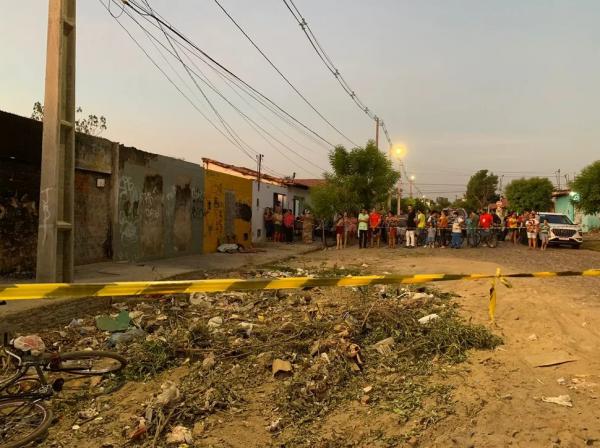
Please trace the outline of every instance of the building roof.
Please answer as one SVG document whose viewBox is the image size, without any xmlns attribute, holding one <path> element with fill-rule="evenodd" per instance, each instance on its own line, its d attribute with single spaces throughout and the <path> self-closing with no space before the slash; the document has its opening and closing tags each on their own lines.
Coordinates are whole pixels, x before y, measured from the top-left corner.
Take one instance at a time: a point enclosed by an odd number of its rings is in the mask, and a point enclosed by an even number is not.
<svg viewBox="0 0 600 448">
<path fill-rule="evenodd" d="M 325 179 L 296 179 L 295 178 L 294 183 L 299 185 L 303 185 L 309 188 L 322 185 L 326 183 Z"/>
<path fill-rule="evenodd" d="M 552 197 L 560 197 L 569 195 L 571 192 L 571 190 L 569 189 L 563 189 L 561 190 L 556 190 L 552 192 Z"/>
<path fill-rule="evenodd" d="M 258 179 L 258 171 L 246 167 L 242 167 L 217 161 L 209 158 L 201 158 L 204 164 L 206 169 L 210 169 L 209 166 L 213 165 L 243 176 L 249 178 Z M 291 186 L 295 186 L 308 189 L 311 186 L 299 182 L 290 178 L 282 178 L 263 173 L 261 173 L 260 177 L 262 181 L 267 181 L 283 185 Z"/>
</svg>

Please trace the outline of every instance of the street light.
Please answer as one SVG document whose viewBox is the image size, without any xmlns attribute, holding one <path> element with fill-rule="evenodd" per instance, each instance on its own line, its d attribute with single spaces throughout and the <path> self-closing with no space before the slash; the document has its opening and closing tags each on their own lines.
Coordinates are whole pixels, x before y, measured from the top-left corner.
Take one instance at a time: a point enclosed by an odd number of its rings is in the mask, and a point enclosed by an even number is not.
<svg viewBox="0 0 600 448">
<path fill-rule="evenodd" d="M 400 166 L 402 166 L 402 159 L 406 156 L 407 152 L 407 146 L 403 143 L 399 143 L 390 148 L 389 155 L 391 161 L 396 160 L 398 161 Z M 400 215 L 401 211 L 401 199 L 402 193 L 401 176 L 398 181 L 397 188 L 397 215 Z M 391 193 L 389 199 L 389 208 L 391 208 Z"/>
</svg>

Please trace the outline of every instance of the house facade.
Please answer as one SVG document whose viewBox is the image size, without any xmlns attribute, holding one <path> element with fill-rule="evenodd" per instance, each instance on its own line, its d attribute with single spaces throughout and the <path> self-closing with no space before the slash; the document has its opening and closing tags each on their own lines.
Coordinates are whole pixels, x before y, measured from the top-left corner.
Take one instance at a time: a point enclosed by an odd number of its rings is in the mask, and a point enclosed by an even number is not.
<svg viewBox="0 0 600 448">
<path fill-rule="evenodd" d="M 583 232 L 586 233 L 590 231 L 600 229 L 600 214 L 591 215 L 582 213 L 581 211 L 577 209 L 577 194 L 569 190 L 561 190 L 553 192 L 552 197 L 554 204 L 554 209 L 556 213 L 562 213 L 566 215 L 575 223 L 581 225 Z"/>
</svg>

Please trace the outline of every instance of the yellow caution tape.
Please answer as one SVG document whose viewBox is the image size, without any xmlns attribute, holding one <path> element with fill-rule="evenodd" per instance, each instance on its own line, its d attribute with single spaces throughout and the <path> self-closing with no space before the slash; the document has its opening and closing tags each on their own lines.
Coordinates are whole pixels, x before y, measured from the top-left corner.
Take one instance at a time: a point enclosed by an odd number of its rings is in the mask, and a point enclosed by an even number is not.
<svg viewBox="0 0 600 448">
<path fill-rule="evenodd" d="M 593 277 L 600 277 L 600 269 L 590 269 L 585 271 L 541 272 L 509 274 L 500 274 L 499 270 L 495 275 L 483 274 L 428 274 L 406 275 L 383 275 L 336 277 L 296 277 L 269 279 L 262 278 L 254 279 L 222 279 L 163 281 L 150 281 L 103 283 L 84 283 L 0 284 L 0 300 L 24 300 L 69 298 L 135 296 L 204 292 L 288 289 L 318 287 L 337 287 L 366 286 L 380 284 L 415 284 L 444 281 L 489 279 L 493 281 L 494 292 L 497 279 L 509 288 L 508 278 L 536 278 L 578 276 Z"/>
</svg>

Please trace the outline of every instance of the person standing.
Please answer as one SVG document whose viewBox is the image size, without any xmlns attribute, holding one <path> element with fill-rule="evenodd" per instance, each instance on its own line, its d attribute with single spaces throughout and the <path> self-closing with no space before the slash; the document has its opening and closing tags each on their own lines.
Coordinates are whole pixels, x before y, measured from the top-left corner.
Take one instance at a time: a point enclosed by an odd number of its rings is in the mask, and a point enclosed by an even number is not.
<svg viewBox="0 0 600 448">
<path fill-rule="evenodd" d="M 265 230 L 266 235 L 265 236 L 268 241 L 272 241 L 273 239 L 274 230 L 273 219 L 273 212 L 271 208 L 270 207 L 266 207 L 264 211 L 263 217 Z"/>
<path fill-rule="evenodd" d="M 415 248 L 415 241 L 416 215 L 415 211 L 413 207 L 409 205 L 408 207 L 408 211 L 406 229 L 406 247 L 408 248 L 410 247 Z"/>
<path fill-rule="evenodd" d="M 283 217 L 280 205 L 276 206 L 273 214 L 273 218 L 274 234 L 273 238 L 274 242 L 281 242 L 283 239 L 282 229 L 282 225 Z"/>
<path fill-rule="evenodd" d="M 535 213 L 532 211 L 528 216 L 528 218 L 525 224 L 527 233 L 529 249 L 536 249 L 537 247 L 538 223 L 536 219 Z"/>
<path fill-rule="evenodd" d="M 346 213 L 344 213 L 339 215 L 335 225 L 336 237 L 336 250 L 344 249 L 345 245 L 345 241 L 346 225 L 347 217 Z"/>
<path fill-rule="evenodd" d="M 448 223 L 449 225 L 447 213 L 444 209 L 443 211 L 442 209 L 440 217 L 438 220 L 438 227 L 440 239 L 440 247 L 445 248 L 448 246 Z"/>
<path fill-rule="evenodd" d="M 416 242 L 417 246 L 425 245 L 426 233 L 426 217 L 424 211 L 419 208 L 416 219 L 417 223 L 417 227 Z"/>
<path fill-rule="evenodd" d="M 367 239 L 369 220 L 369 216 L 366 209 L 362 209 L 358 216 L 358 228 L 359 248 L 367 248 Z"/>
<path fill-rule="evenodd" d="M 493 217 L 488 211 L 484 211 L 480 214 L 479 221 L 479 226 L 481 230 L 481 241 L 482 245 L 489 247 L 490 232 L 493 222 Z"/>
<path fill-rule="evenodd" d="M 455 249 L 461 248 L 462 244 L 462 232 L 463 218 L 461 217 L 455 211 L 452 226 L 452 240 L 451 247 Z"/>
<path fill-rule="evenodd" d="M 547 219 L 544 219 L 543 223 L 541 224 L 539 228 L 539 232 L 541 243 L 541 250 L 546 250 L 549 240 L 550 227 Z"/>
<path fill-rule="evenodd" d="M 369 226 L 371 233 L 371 247 L 374 247 L 375 240 L 378 248 L 380 246 L 381 230 L 381 224 L 382 218 L 380 213 L 374 208 L 373 209 L 369 216 Z"/>
<path fill-rule="evenodd" d="M 294 228 L 295 218 L 292 212 L 293 211 L 289 209 L 284 212 L 283 218 L 283 224 L 285 236 L 286 243 L 290 244 L 293 242 Z"/>
<path fill-rule="evenodd" d="M 314 221 L 313 216 L 307 208 L 303 213 L 302 222 L 302 235 L 303 243 L 307 244 L 311 244 L 313 241 Z"/>
<path fill-rule="evenodd" d="M 467 244 L 471 247 L 475 247 L 477 243 L 476 241 L 477 229 L 479 221 L 479 216 L 473 211 L 471 211 L 468 217 L 466 222 L 467 230 Z"/>
<path fill-rule="evenodd" d="M 358 226 L 358 222 L 357 218 L 354 213 L 350 213 L 350 215 L 348 219 L 347 231 L 346 236 L 346 242 L 350 241 L 351 246 L 354 242 L 357 236 Z"/>
<path fill-rule="evenodd" d="M 518 221 L 516 216 L 514 212 L 511 212 L 508 216 L 506 220 L 507 224 L 509 240 L 515 245 L 517 244 L 518 226 Z"/>
<path fill-rule="evenodd" d="M 389 211 L 386 218 L 385 223 L 387 229 L 388 243 L 388 248 L 395 248 L 396 246 L 397 232 L 397 228 L 398 224 L 396 218 L 391 211 Z"/>
</svg>

